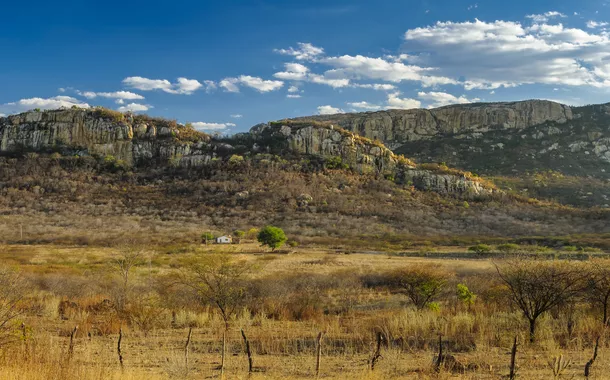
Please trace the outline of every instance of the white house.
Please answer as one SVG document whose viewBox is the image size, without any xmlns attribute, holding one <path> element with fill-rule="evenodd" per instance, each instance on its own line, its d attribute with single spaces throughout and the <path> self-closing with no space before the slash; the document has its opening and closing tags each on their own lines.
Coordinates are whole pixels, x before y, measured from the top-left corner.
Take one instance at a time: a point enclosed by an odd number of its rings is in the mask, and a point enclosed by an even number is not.
<svg viewBox="0 0 610 380">
<path fill-rule="evenodd" d="M 232 237 L 230 236 L 224 235 L 226 236 L 221 236 L 216 238 L 216 243 L 219 244 L 231 244 L 232 242 Z"/>
</svg>

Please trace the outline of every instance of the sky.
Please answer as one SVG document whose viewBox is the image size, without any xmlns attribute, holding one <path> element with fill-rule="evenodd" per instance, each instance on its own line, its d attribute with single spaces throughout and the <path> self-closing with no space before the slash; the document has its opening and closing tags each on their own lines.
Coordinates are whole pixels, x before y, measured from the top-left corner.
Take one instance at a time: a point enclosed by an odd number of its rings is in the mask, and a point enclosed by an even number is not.
<svg viewBox="0 0 610 380">
<path fill-rule="evenodd" d="M 226 134 L 244 132 L 257 123 L 299 116 L 392 109 L 429 108 L 462 103 L 546 99 L 572 105 L 610 102 L 610 0 L 463 1 L 459 0 L 304 0 L 94 1 L 72 1 L 54 2 L 33 0 L 28 2 L 3 2 L 0 9 L 0 116 L 36 109 L 101 106 L 174 119 L 205 131 Z"/>
</svg>

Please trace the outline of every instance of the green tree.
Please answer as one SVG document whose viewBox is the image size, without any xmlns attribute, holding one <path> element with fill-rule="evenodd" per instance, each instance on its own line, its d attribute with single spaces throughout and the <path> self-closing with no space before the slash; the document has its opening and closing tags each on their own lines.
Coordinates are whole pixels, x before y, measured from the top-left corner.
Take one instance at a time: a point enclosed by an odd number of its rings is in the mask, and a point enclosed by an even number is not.
<svg viewBox="0 0 610 380">
<path fill-rule="evenodd" d="M 246 234 L 245 231 L 241 230 L 235 230 L 233 233 L 235 237 L 239 238 L 243 238 L 245 235 Z"/>
<path fill-rule="evenodd" d="M 390 274 L 390 284 L 405 293 L 408 297 L 419 310 L 423 309 L 433 302 L 435 298 L 439 295 L 446 284 L 450 274 L 442 270 L 430 265 L 415 265 L 405 268 L 397 269 Z"/>
<path fill-rule="evenodd" d="M 215 238 L 214 234 L 210 232 L 206 232 L 201 235 L 201 237 L 202 241 L 206 244 L 208 244 L 209 241 L 213 241 Z"/>
<path fill-rule="evenodd" d="M 481 254 L 488 253 L 492 251 L 492 249 L 489 245 L 483 244 L 477 244 L 477 245 L 469 247 L 469 249 L 468 250 L 477 254 Z"/>
<path fill-rule="evenodd" d="M 281 247 L 287 239 L 285 233 L 281 228 L 272 226 L 267 226 L 261 230 L 258 234 L 257 239 L 263 246 L 266 245 L 270 247 L 274 252 L 276 248 Z"/>
</svg>

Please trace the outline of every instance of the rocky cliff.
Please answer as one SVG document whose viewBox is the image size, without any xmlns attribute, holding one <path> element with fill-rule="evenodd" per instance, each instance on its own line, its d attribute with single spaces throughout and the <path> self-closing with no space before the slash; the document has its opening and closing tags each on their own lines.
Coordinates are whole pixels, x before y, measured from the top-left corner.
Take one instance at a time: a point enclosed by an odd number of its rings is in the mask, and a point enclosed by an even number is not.
<svg viewBox="0 0 610 380">
<path fill-rule="evenodd" d="M 248 156 L 269 152 L 284 156 L 313 156 L 326 161 L 326 167 L 347 168 L 362 174 L 372 174 L 392 179 L 401 184 L 410 184 L 421 190 L 428 190 L 470 198 L 487 196 L 495 192 L 495 188 L 468 174 L 457 171 L 448 172 L 440 170 L 423 169 L 403 156 L 396 154 L 379 142 L 368 139 L 332 125 L 316 123 L 278 123 L 262 124 L 253 128 L 250 133 L 231 140 L 216 140 L 185 126 L 166 120 L 120 113 L 104 109 L 72 109 L 39 112 L 33 111 L 0 119 L 0 154 L 19 154 L 27 152 L 57 152 L 67 155 L 96 155 L 104 157 L 112 156 L 124 162 L 126 166 L 156 164 L 186 167 L 201 167 L 216 158 L 228 159 L 235 151 L 234 145 L 240 147 L 239 153 Z"/>
<path fill-rule="evenodd" d="M 211 144 L 208 136 L 170 121 L 139 116 L 127 115 L 104 109 L 70 109 L 38 112 L 32 111 L 0 119 L 0 152 L 49 151 L 56 151 L 64 154 L 112 156 L 123 161 L 130 166 L 140 162 L 153 161 L 181 166 L 201 165 L 213 158 L 215 146 Z"/>
<path fill-rule="evenodd" d="M 549 101 L 537 100 L 530 101 L 503 103 L 484 103 L 450 106 L 434 109 L 389 110 L 385 111 L 349 114 L 342 114 L 323 116 L 314 116 L 301 119 L 329 122 L 368 138 L 373 139 L 378 139 L 394 149 L 407 142 L 432 139 L 442 136 L 466 135 L 476 133 L 483 133 L 493 130 L 519 130 L 550 121 L 563 124 L 574 118 L 570 107 Z"/>
<path fill-rule="evenodd" d="M 317 156 L 327 159 L 333 166 L 342 165 L 363 174 L 376 174 L 391 178 L 399 183 L 412 185 L 416 188 L 422 190 L 429 190 L 444 194 L 453 194 L 468 198 L 485 197 L 490 195 L 497 191 L 494 186 L 487 184 L 469 173 L 447 170 L 437 167 L 428 167 L 424 169 L 418 166 L 412 161 L 401 155 L 396 154 L 379 142 L 368 139 L 332 125 L 305 121 L 303 122 L 280 122 L 257 125 L 251 129 L 250 134 L 256 142 L 256 149 L 264 149 L 270 151 L 283 151 L 287 149 L 294 153 Z"/>
</svg>

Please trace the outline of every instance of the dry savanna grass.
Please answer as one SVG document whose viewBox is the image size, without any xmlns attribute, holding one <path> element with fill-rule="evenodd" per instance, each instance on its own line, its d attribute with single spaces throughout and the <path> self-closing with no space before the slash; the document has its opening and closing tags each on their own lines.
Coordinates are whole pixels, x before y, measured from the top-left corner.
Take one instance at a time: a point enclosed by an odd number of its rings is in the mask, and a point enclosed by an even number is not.
<svg viewBox="0 0 610 380">
<path fill-rule="evenodd" d="M 0 358 L 0 379 L 150 379 L 219 378 L 224 327 L 228 325 L 223 377 L 230 379 L 250 378 L 301 379 L 316 378 L 317 335 L 322 332 L 319 378 L 388 379 L 498 379 L 508 376 L 513 337 L 519 337 L 517 361 L 519 379 L 548 379 L 554 376 L 549 362 L 562 355 L 569 364 L 559 378 L 584 378 L 584 367 L 591 357 L 597 336 L 603 332 L 597 311 L 584 298 L 574 301 L 573 307 L 560 306 L 539 317 L 535 343 L 528 343 L 527 323 L 497 276 L 495 264 L 506 265 L 504 259 L 407 257 L 390 254 L 337 254 L 335 249 L 310 247 L 286 249 L 275 255 L 253 243 L 225 246 L 213 245 L 101 247 L 38 245 L 2 245 L 0 251 L 4 265 L 19 268 L 18 280 L 24 282 L 23 296 L 18 302 Z M 442 275 L 443 288 L 426 308 L 415 308 L 406 291 L 395 288 L 389 280 L 401 269 L 404 277 L 412 268 Z M 226 265 L 224 273 L 234 273 L 235 263 L 246 269 L 223 293 L 226 305 L 235 307 L 225 320 L 206 288 L 184 286 L 194 284 L 191 268 L 211 268 L 211 263 Z M 607 334 L 600 339 L 599 356 L 592 367 L 591 379 L 608 379 L 609 368 Z M 476 297 L 473 302 L 464 302 L 456 296 L 456 284 L 465 284 Z M 249 375 L 242 328 L 251 346 L 254 371 Z M 381 355 L 372 371 L 370 362 L 376 350 L 378 333 L 382 336 Z M 443 344 L 445 364 L 435 369 L 439 337 Z M 124 366 L 120 367 L 117 349 L 119 329 L 122 335 L 121 348 Z M 184 347 L 191 328 L 187 363 Z M 464 248 L 446 247 L 446 252 L 458 252 Z"/>
</svg>

